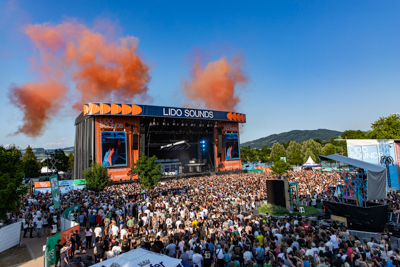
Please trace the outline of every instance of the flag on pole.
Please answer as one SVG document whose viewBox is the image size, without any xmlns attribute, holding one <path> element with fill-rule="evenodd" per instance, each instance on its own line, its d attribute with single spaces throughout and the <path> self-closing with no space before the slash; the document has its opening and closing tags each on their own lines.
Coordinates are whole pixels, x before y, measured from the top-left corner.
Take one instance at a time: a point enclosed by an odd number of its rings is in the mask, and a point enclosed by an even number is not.
<svg viewBox="0 0 400 267">
<path fill-rule="evenodd" d="M 53 175 L 49 176 L 51 187 L 52 196 L 53 200 L 54 208 L 57 209 L 60 207 L 60 193 L 58 181 L 58 174 Z"/>
</svg>

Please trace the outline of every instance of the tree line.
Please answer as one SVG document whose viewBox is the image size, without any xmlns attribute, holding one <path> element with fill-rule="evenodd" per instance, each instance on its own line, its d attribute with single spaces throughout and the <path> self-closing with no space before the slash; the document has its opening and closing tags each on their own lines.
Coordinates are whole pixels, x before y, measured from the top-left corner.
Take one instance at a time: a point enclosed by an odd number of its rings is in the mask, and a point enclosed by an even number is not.
<svg viewBox="0 0 400 267">
<path fill-rule="evenodd" d="M 261 149 L 246 147 L 241 147 L 241 159 L 243 164 L 254 163 L 252 164 L 257 164 L 258 162 L 271 164 L 279 161 L 281 157 L 286 157 L 287 163 L 298 166 L 304 164 L 310 156 L 315 162 L 319 163 L 318 155 L 322 155 L 339 154 L 347 156 L 347 146 L 346 141 L 335 141 L 335 139 L 400 139 L 400 114 L 393 114 L 386 117 L 380 117 L 378 120 L 371 124 L 371 130 L 364 132 L 360 130 L 347 130 L 343 132 L 339 138 L 335 137 L 330 138 L 328 142 L 324 142 L 320 139 L 310 139 L 301 143 L 298 143 L 294 141 L 289 141 L 285 143 L 276 143 L 270 148 L 265 146 Z"/>
</svg>

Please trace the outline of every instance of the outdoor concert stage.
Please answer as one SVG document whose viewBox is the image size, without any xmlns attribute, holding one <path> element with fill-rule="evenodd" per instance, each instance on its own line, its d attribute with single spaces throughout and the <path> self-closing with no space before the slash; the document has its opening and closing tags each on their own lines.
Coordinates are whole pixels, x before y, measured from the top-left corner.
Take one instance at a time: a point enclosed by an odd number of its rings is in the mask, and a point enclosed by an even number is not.
<svg viewBox="0 0 400 267">
<path fill-rule="evenodd" d="M 112 181 L 118 181 L 138 178 L 129 172 L 133 163 L 137 161 L 140 155 L 156 156 L 163 170 L 163 178 L 174 177 L 190 177 L 202 175 L 211 175 L 226 171 L 241 170 L 239 123 L 246 123 L 246 118 L 245 114 L 226 111 L 220 111 L 127 104 L 101 103 L 89 103 L 84 105 L 84 111 L 75 119 L 75 146 L 74 169 L 75 179 L 82 179 L 82 172 L 94 161 L 108 167 Z"/>
</svg>

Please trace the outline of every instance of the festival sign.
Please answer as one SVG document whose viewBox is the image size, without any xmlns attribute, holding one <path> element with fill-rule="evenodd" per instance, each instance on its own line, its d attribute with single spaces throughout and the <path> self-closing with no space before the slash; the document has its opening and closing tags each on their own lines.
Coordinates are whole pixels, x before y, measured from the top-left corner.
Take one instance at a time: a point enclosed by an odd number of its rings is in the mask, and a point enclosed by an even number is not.
<svg viewBox="0 0 400 267">
<path fill-rule="evenodd" d="M 55 246 L 60 238 L 60 233 L 48 238 L 47 241 L 45 251 L 45 261 L 46 265 L 44 266 L 51 266 L 55 265 L 56 261 L 56 255 Z"/>
<path fill-rule="evenodd" d="M 58 174 L 53 175 L 49 176 L 49 180 L 50 180 L 52 196 L 53 200 L 54 208 L 57 209 L 60 207 L 60 193 L 58 179 Z"/>
<path fill-rule="evenodd" d="M 66 230 L 62 232 L 61 233 L 61 244 L 67 243 L 71 241 L 70 240 L 73 234 L 77 231 L 79 232 L 80 228 L 79 227 L 81 226 L 77 225 L 73 227 Z M 70 254 L 70 250 L 69 249 L 68 254 Z"/>
<path fill-rule="evenodd" d="M 73 185 L 86 185 L 86 180 L 84 179 L 75 179 L 77 180 L 73 180 Z"/>
<path fill-rule="evenodd" d="M 208 110 L 204 110 L 188 108 L 165 107 L 159 106 L 139 105 L 131 104 L 96 103 L 88 103 L 84 105 L 84 115 L 102 115 L 135 116 L 163 117 L 174 118 L 184 118 L 193 119 L 212 120 L 227 121 L 246 122 L 246 115 L 241 113 L 222 111 Z"/>
<path fill-rule="evenodd" d="M 34 184 L 35 188 L 50 188 L 50 182 L 35 182 Z"/>
<path fill-rule="evenodd" d="M 79 209 L 79 205 L 75 205 L 73 206 L 72 206 L 68 208 L 63 212 L 61 216 L 67 219 L 69 219 L 71 215 L 72 214 L 73 214 L 75 210 Z"/>
</svg>

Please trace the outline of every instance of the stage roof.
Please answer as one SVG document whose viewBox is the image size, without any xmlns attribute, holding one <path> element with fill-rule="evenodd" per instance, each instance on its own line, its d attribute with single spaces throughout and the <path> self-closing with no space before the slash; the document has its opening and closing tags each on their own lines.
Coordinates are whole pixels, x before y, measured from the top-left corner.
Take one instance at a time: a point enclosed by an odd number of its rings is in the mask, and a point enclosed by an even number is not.
<svg viewBox="0 0 400 267">
<path fill-rule="evenodd" d="M 348 165 L 349 165 L 367 170 L 367 171 L 380 172 L 384 171 L 387 168 L 377 165 L 351 158 L 336 154 L 326 156 L 320 155 L 317 156 L 320 158 L 320 161 L 328 160 L 332 160 L 344 163 Z"/>
<path fill-rule="evenodd" d="M 241 113 L 225 111 L 206 110 L 202 109 L 183 108 L 156 106 L 128 104 L 106 103 L 86 103 L 84 107 L 83 115 L 88 116 L 114 115 L 117 116 L 130 116 L 153 117 L 187 119 L 211 120 L 220 121 L 226 121 L 242 123 L 246 123 L 246 115 Z"/>
</svg>

